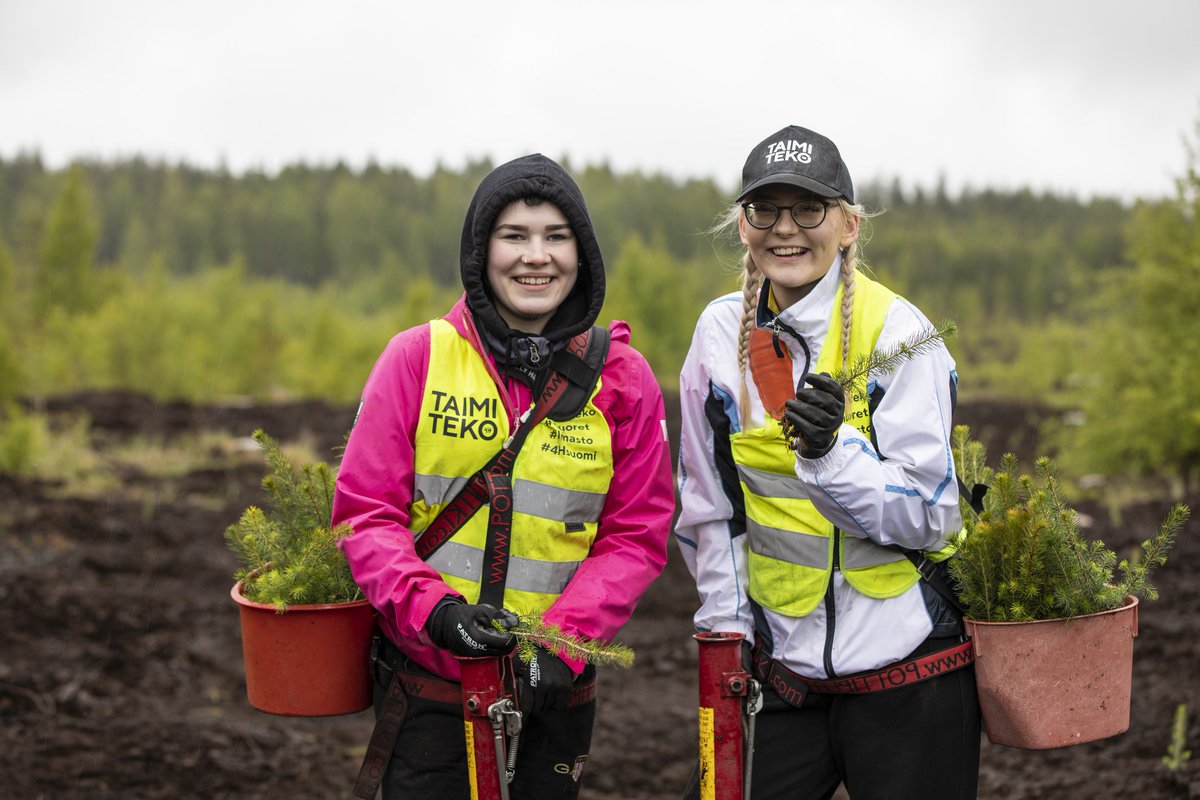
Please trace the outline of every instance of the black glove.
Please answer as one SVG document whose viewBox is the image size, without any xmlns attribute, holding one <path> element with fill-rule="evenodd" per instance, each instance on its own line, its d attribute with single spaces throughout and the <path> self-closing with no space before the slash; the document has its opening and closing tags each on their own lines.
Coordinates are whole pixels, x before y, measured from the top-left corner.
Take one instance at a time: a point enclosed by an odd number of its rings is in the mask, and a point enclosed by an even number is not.
<svg viewBox="0 0 1200 800">
<path fill-rule="evenodd" d="M 485 604 L 471 605 L 458 600 L 447 599 L 441 602 L 427 620 L 426 630 L 434 644 L 456 655 L 477 657 L 502 655 L 510 651 L 514 643 L 513 635 L 496 629 L 492 624 L 493 620 L 499 621 L 503 627 L 508 628 L 517 624 L 518 619 L 512 612 Z"/>
<path fill-rule="evenodd" d="M 513 657 L 518 681 L 517 692 L 520 710 L 525 714 L 535 713 L 544 709 L 566 709 L 575 676 L 573 672 L 565 662 L 545 649 L 539 647 L 531 661 L 526 663 L 519 656 Z"/>
<path fill-rule="evenodd" d="M 798 451 L 801 457 L 812 459 L 823 457 L 833 447 L 844 415 L 844 394 L 841 385 L 826 373 L 816 374 L 809 373 L 805 380 L 813 388 L 802 388 L 794 398 L 785 402 L 784 429 L 787 436 L 800 438 Z"/>
</svg>

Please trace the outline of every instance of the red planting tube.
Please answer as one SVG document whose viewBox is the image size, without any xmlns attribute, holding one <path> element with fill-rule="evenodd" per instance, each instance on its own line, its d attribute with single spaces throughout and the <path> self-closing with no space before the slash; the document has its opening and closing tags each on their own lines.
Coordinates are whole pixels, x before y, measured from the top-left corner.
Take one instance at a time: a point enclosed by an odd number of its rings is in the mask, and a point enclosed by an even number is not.
<svg viewBox="0 0 1200 800">
<path fill-rule="evenodd" d="M 750 680 L 741 663 L 741 644 L 745 637 L 741 633 L 709 632 L 693 635 L 699 643 L 699 718 L 700 800 L 742 800 L 744 779 L 742 710 Z"/>
<path fill-rule="evenodd" d="M 511 693 L 506 693 L 501 670 L 502 658 L 478 658 L 458 657 L 462 679 L 462 695 L 471 800 L 508 800 L 507 783 L 500 777 L 504 762 L 504 746 L 503 733 L 497 731 L 489 714 L 497 703 L 512 698 Z"/>
</svg>

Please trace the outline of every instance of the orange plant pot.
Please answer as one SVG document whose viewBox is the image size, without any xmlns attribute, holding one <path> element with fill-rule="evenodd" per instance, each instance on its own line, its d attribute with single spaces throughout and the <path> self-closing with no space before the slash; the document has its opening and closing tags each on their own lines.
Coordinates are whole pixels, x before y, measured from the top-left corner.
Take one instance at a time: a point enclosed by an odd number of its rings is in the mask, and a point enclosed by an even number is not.
<svg viewBox="0 0 1200 800">
<path fill-rule="evenodd" d="M 372 701 L 372 682 L 368 664 L 371 637 L 375 626 L 373 609 L 365 599 L 348 603 L 295 605 L 282 614 L 272 606 L 244 598 L 240 580 L 230 592 L 239 609 L 248 701 L 253 707 L 268 713 L 291 716 L 327 716 L 353 713 L 368 708 Z"/>
<path fill-rule="evenodd" d="M 1122 608 L 1079 617 L 1011 623 L 994 623 L 963 620 L 974 644 L 976 676 L 984 729 L 992 743 L 1027 749 L 1051 749 L 1114 736 L 1128 730 L 1131 697 L 1133 641 L 1138 632 L 1137 617 L 1138 599 L 1131 596 Z"/>
</svg>

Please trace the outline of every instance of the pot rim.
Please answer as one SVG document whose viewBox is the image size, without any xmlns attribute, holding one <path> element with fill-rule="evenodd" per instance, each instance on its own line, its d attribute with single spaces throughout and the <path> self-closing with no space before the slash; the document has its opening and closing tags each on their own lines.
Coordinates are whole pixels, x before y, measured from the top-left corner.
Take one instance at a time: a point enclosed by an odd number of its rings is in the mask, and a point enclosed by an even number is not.
<svg viewBox="0 0 1200 800">
<path fill-rule="evenodd" d="M 1021 621 L 996 622 L 977 620 L 968 616 L 963 617 L 963 622 L 978 626 L 1006 626 L 1029 625 L 1048 623 L 1059 623 L 1071 620 L 1080 620 L 1113 614 L 1135 608 L 1139 605 L 1140 601 L 1136 595 L 1127 595 L 1125 604 L 1117 608 L 1096 612 L 1090 614 L 1044 619 Z"/>
<path fill-rule="evenodd" d="M 745 634 L 737 632 L 715 631 L 709 631 L 707 632 L 700 632 L 693 634 L 693 638 L 698 641 L 704 643 L 714 643 L 735 642 L 744 640 L 747 638 Z"/>
<path fill-rule="evenodd" d="M 358 606 L 369 605 L 369 601 L 365 598 L 357 600 L 315 604 L 293 604 L 288 606 L 286 610 L 280 610 L 274 604 L 257 602 L 246 597 L 242 594 L 243 582 L 239 580 L 233 586 L 230 591 L 231 598 L 240 605 L 252 608 L 272 611 L 274 613 L 289 613 L 295 611 L 313 611 L 325 609 L 346 609 Z"/>
</svg>

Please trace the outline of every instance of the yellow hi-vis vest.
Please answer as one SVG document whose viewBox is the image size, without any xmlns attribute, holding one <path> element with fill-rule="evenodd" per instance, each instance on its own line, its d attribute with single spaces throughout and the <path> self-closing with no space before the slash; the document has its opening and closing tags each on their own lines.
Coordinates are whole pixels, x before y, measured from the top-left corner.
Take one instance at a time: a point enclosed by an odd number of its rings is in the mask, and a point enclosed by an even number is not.
<svg viewBox="0 0 1200 800">
<path fill-rule="evenodd" d="M 749 550 L 749 595 L 762 606 L 783 615 L 798 617 L 811 613 L 821 601 L 832 571 L 836 546 L 839 566 L 847 581 L 862 594 L 875 598 L 898 597 L 920 579 L 918 571 L 903 553 L 842 532 L 836 537 L 834 525 L 824 518 L 810 500 L 795 473 L 795 453 L 788 448 L 779 421 L 766 414 L 766 425 L 731 434 L 732 451 L 743 492 Z M 849 361 L 869 355 L 874 349 L 896 293 L 860 274 L 853 297 Z M 829 329 L 813 372 L 835 373 L 842 363 L 842 287 L 838 288 Z M 871 420 L 866 389 L 855 389 L 845 406 L 844 419 L 870 439 Z"/>
<path fill-rule="evenodd" d="M 564 423 L 544 418 L 528 435 L 514 463 L 512 474 L 513 505 L 512 534 L 504 606 L 520 615 L 546 610 L 559 595 L 590 550 L 612 476 L 611 432 L 603 415 L 593 404 L 600 381 L 580 414 Z M 482 358 L 445 319 L 431 321 L 430 361 L 415 439 L 413 500 L 409 508 L 413 533 L 423 532 L 466 483 L 502 447 L 510 432 L 503 402 Z M 472 603 L 477 602 L 481 584 L 489 507 L 485 504 L 442 546 L 429 557 L 428 563 L 440 572 L 446 583 Z"/>
</svg>

